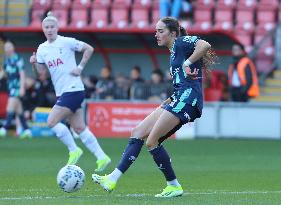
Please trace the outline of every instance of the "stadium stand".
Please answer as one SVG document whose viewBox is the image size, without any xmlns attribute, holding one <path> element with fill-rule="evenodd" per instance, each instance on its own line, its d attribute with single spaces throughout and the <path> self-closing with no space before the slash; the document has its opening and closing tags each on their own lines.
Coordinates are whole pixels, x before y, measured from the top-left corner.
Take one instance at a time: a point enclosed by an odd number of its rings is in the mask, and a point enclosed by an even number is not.
<svg viewBox="0 0 281 205">
<path fill-rule="evenodd" d="M 70 8 L 72 2 L 68 0 L 54 0 L 52 5 L 52 9 L 55 10 L 66 10 Z"/>
<path fill-rule="evenodd" d="M 6 23 L 6 0 L 1 0 L 0 3 L 0 25 L 5 25 Z"/>
<path fill-rule="evenodd" d="M 77 28 L 78 29 L 86 27 L 88 24 L 88 10 L 85 8 L 82 8 L 78 9 L 72 9 L 71 14 L 71 21 L 69 26 L 73 28 Z"/>
<path fill-rule="evenodd" d="M 10 26 L 28 26 L 29 24 L 29 12 L 30 4 L 29 0 L 11 0 L 7 1 L 7 10 L 6 24 Z"/>
<path fill-rule="evenodd" d="M 8 95 L 7 92 L 0 92 L 0 100 L 1 98 L 0 103 L 0 118 L 5 118 L 6 116 L 6 107 L 8 99 Z"/>
</svg>

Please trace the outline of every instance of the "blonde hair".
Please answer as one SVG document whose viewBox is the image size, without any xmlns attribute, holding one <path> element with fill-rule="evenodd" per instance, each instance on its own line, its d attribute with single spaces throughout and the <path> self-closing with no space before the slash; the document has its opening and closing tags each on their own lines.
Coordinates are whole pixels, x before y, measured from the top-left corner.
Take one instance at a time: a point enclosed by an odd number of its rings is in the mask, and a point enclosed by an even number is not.
<svg viewBox="0 0 281 205">
<path fill-rule="evenodd" d="M 47 14 L 47 16 L 43 19 L 42 23 L 43 23 L 47 21 L 55 21 L 53 22 L 58 23 L 58 21 L 56 17 L 54 16 L 53 15 L 51 11 L 50 10 Z"/>
</svg>

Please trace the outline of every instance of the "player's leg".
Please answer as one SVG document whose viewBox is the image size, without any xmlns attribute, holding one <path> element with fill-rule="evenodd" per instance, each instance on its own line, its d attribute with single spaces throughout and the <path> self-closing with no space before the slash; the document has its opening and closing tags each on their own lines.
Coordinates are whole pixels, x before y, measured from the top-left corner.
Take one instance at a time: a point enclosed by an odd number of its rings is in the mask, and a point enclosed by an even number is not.
<svg viewBox="0 0 281 205">
<path fill-rule="evenodd" d="M 149 115 L 137 126 L 132 130 L 131 137 L 123 153 L 120 161 L 118 165 L 111 174 L 110 174 L 106 176 L 100 176 L 96 174 L 92 174 L 92 180 L 99 184 L 107 191 L 112 191 L 115 187 L 118 180 L 128 169 L 131 166 L 138 156 L 141 150 L 144 143 L 144 139 L 147 138 L 147 137 L 151 130 L 153 126 L 163 111 L 163 109 L 162 108 L 158 108 Z"/>
<path fill-rule="evenodd" d="M 82 108 L 79 108 L 75 113 L 75 114 L 71 116 L 70 120 L 70 124 L 74 131 L 79 135 L 81 140 L 86 147 L 96 156 L 97 160 L 97 169 L 95 169 L 96 172 L 100 172 L 104 170 L 111 161 L 111 160 L 104 152 L 100 146 L 96 138 L 93 133 L 89 130 L 84 121 L 83 112 Z"/>
<path fill-rule="evenodd" d="M 5 137 L 7 133 L 7 129 L 11 126 L 12 121 L 15 117 L 16 103 L 16 97 L 9 97 L 8 100 L 6 108 L 7 112 L 7 115 L 4 123 L 2 128 L 0 130 L 0 137 Z"/>
<path fill-rule="evenodd" d="M 23 129 L 23 131 L 20 135 L 19 137 L 22 139 L 27 138 L 31 138 L 32 136 L 31 132 L 28 127 L 26 120 L 23 114 L 23 107 L 20 99 L 18 98 L 17 97 L 16 108 L 16 113 L 19 119 L 21 125 Z"/>
<path fill-rule="evenodd" d="M 155 197 L 169 197 L 178 196 L 182 195 L 183 191 L 180 184 L 178 182 L 174 171 L 171 162 L 171 160 L 168 154 L 163 145 L 159 144 L 159 136 L 164 136 L 180 124 L 180 119 L 176 116 L 170 112 L 165 109 L 155 124 L 148 137 L 146 143 L 146 145 L 155 162 L 164 175 L 166 179 L 168 186 L 164 189 L 162 193 Z"/>
<path fill-rule="evenodd" d="M 81 149 L 77 146 L 70 131 L 67 126 L 60 122 L 69 116 L 73 114 L 69 108 L 60 106 L 59 105 L 55 105 L 49 114 L 47 122 L 48 125 L 51 129 L 56 135 L 59 140 L 68 148 L 69 152 L 69 159 L 67 163 L 68 164 L 75 164 L 83 153 Z"/>
</svg>

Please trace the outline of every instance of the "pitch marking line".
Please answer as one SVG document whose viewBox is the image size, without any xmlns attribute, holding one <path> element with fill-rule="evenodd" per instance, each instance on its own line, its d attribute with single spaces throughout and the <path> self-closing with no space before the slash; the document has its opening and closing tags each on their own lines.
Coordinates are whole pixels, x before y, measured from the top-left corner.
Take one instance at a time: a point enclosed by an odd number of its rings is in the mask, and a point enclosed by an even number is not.
<svg viewBox="0 0 281 205">
<path fill-rule="evenodd" d="M 237 191 L 239 192 L 231 191 L 221 191 L 201 192 L 194 192 L 186 193 L 182 194 L 185 196 L 192 195 L 222 195 L 220 194 L 227 195 L 244 195 L 263 194 L 281 194 L 281 190 L 279 191 Z M 89 198 L 102 197 L 105 195 L 91 195 L 89 196 L 32 196 L 12 197 L 0 197 L 0 201 L 19 200 L 35 200 L 54 199 L 65 199 L 70 198 L 68 199 L 74 198 L 72 199 L 81 198 Z M 125 195 L 117 194 L 112 196 L 123 198 L 130 197 L 152 197 L 155 195 L 149 194 L 129 194 Z"/>
</svg>

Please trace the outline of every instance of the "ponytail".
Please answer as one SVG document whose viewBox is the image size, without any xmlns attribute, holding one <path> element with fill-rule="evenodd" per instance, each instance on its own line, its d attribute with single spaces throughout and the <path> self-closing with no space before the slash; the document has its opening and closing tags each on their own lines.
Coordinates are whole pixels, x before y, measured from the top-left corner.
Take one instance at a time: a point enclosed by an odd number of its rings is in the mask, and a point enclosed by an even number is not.
<svg viewBox="0 0 281 205">
<path fill-rule="evenodd" d="M 184 27 L 180 26 L 179 27 L 179 36 L 186 36 L 187 34 L 186 29 Z"/>
</svg>

